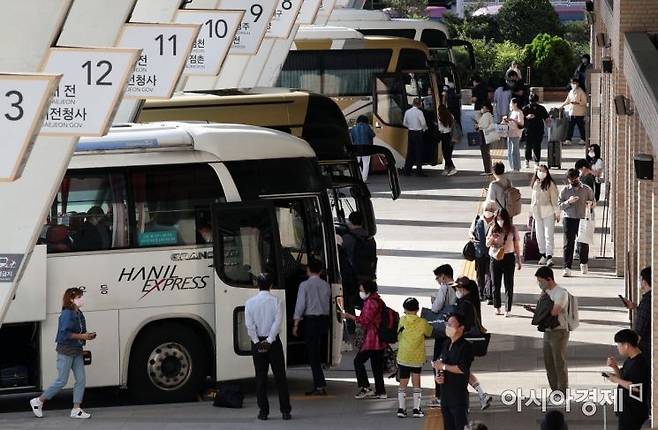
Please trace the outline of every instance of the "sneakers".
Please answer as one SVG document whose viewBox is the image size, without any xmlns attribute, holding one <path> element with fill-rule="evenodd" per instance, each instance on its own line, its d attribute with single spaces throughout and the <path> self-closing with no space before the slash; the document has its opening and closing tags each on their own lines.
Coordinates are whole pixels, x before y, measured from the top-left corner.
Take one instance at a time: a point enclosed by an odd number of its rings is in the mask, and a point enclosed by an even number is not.
<svg viewBox="0 0 658 430">
<path fill-rule="evenodd" d="M 375 399 L 383 400 L 388 399 L 387 393 L 383 393 L 379 394 L 375 394 L 370 397 L 370 398 Z"/>
<path fill-rule="evenodd" d="M 422 418 L 425 416 L 421 409 L 414 409 L 412 414 L 414 418 Z"/>
<path fill-rule="evenodd" d="M 571 269 L 567 268 L 565 268 L 563 272 L 563 277 L 571 277 Z"/>
<path fill-rule="evenodd" d="M 363 399 L 367 397 L 373 396 L 373 391 L 369 388 L 365 388 L 363 387 L 359 389 L 359 391 L 355 394 L 354 398 L 357 399 Z"/>
<path fill-rule="evenodd" d="M 530 164 L 528 160 L 526 160 L 525 163 L 525 168 L 529 168 L 530 166 Z"/>
<path fill-rule="evenodd" d="M 30 400 L 30 404 L 33 414 L 38 418 L 42 418 L 43 416 L 43 412 L 42 410 L 43 404 L 39 399 L 38 397 Z"/>
<path fill-rule="evenodd" d="M 406 410 L 399 408 L 397 412 L 397 417 L 400 418 L 405 418 L 407 417 L 407 413 Z"/>
<path fill-rule="evenodd" d="M 580 266 L 581 270 L 581 274 L 583 275 L 587 275 L 588 273 L 588 265 L 586 264 L 581 264 Z"/>
<path fill-rule="evenodd" d="M 564 143 L 564 145 L 570 145 L 572 144 L 571 140 L 565 140 Z"/>
<path fill-rule="evenodd" d="M 545 265 L 548 267 L 552 267 L 554 264 L 553 259 L 549 257 L 549 258 L 546 259 Z"/>
<path fill-rule="evenodd" d="M 326 388 L 322 387 L 323 388 L 313 388 L 313 389 L 306 392 L 305 391 L 305 396 L 326 396 L 327 394 Z"/>
<path fill-rule="evenodd" d="M 452 176 L 456 174 L 458 172 L 456 168 L 454 168 L 450 170 L 446 175 L 447 176 Z"/>
<path fill-rule="evenodd" d="M 505 314 L 505 318 L 510 318 L 512 315 L 511 311 L 506 311 Z"/>
<path fill-rule="evenodd" d="M 442 173 L 440 174 L 443 176 L 448 176 L 448 174 L 449 174 L 451 170 L 449 169 L 444 169 Z"/>
<path fill-rule="evenodd" d="M 490 407 L 491 403 L 493 399 L 491 395 L 486 394 L 484 395 L 479 397 L 481 408 L 482 412 L 483 411 Z"/>
<path fill-rule="evenodd" d="M 88 413 L 87 413 L 80 408 L 75 408 L 71 410 L 70 417 L 74 419 L 87 419 L 91 417 L 92 416 Z"/>
<path fill-rule="evenodd" d="M 538 265 L 546 265 L 547 260 L 545 256 L 542 256 L 538 262 Z"/>
<path fill-rule="evenodd" d="M 428 405 L 428 407 L 432 408 L 441 406 L 441 399 L 437 397 L 434 397 L 430 402 Z"/>
</svg>

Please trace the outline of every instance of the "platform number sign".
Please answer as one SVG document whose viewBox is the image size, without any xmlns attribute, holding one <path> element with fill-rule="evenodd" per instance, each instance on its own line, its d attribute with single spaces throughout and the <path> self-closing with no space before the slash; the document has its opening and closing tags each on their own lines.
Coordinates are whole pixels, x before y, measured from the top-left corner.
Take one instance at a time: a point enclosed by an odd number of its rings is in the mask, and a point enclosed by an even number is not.
<svg viewBox="0 0 658 430">
<path fill-rule="evenodd" d="M 229 54 L 242 55 L 253 55 L 257 53 L 274 14 L 276 8 L 281 0 L 220 0 L 219 4 L 219 8 L 224 9 L 241 9 L 246 11 L 243 19 L 239 26 L 230 49 Z"/>
<path fill-rule="evenodd" d="M 51 95 L 60 79 L 60 75 L 32 74 L 0 74 L 0 130 L 2 130 L 2 143 L 0 147 L 0 181 L 12 181 L 20 177 L 25 161 L 43 120 L 43 115 Z"/>
<path fill-rule="evenodd" d="M 336 5 L 337 0 L 322 0 L 319 11 L 313 24 L 318 25 L 326 25 Z"/>
<path fill-rule="evenodd" d="M 197 24 L 151 24 L 129 23 L 124 25 L 116 46 L 127 48 L 141 48 L 142 52 L 128 83 L 125 96 L 144 99 L 168 99 L 172 96 L 178 81 L 184 69 L 194 44 L 197 39 L 201 26 Z"/>
<path fill-rule="evenodd" d="M 317 16 L 319 10 L 322 4 L 322 0 L 304 0 L 302 4 L 300 12 L 297 21 L 298 24 L 307 25 L 313 24 Z"/>
<path fill-rule="evenodd" d="M 102 136 L 107 132 L 142 49 L 120 48 L 51 48 L 42 70 L 43 72 L 63 75 L 55 89 L 49 106 L 46 111 L 40 133 L 44 135 L 71 136 Z"/>
<path fill-rule="evenodd" d="M 290 35 L 293 26 L 300 12 L 303 1 L 301 0 L 279 0 L 279 3 L 276 8 L 267 32 L 266 37 L 271 38 L 282 38 L 287 39 Z"/>
<path fill-rule="evenodd" d="M 199 75 L 219 75 L 222 65 L 231 47 L 236 34 L 245 14 L 244 10 L 179 10 L 173 22 L 188 24 L 199 24 L 201 28 L 186 62 L 184 73 Z"/>
</svg>

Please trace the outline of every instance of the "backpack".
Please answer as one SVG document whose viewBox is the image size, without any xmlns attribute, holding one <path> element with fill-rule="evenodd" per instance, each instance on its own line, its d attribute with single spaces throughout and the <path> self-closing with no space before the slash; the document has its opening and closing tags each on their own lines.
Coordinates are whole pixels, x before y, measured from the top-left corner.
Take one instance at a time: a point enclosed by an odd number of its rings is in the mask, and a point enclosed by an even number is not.
<svg viewBox="0 0 658 430">
<path fill-rule="evenodd" d="M 377 258 L 377 246 L 374 237 L 370 236 L 364 238 L 351 232 L 349 233 L 355 240 L 353 263 L 353 269 L 357 277 L 361 280 L 365 279 L 372 280 L 376 278 Z"/>
<path fill-rule="evenodd" d="M 244 396 L 239 385 L 233 384 L 222 384 L 218 389 L 214 398 L 213 406 L 217 407 L 232 408 L 242 408 L 243 404 Z"/>
<path fill-rule="evenodd" d="M 522 199 L 520 190 L 510 185 L 510 186 L 504 189 L 505 205 L 500 205 L 505 208 L 511 217 L 519 215 L 522 211 Z"/>
<path fill-rule="evenodd" d="M 573 296 L 571 293 L 567 292 L 568 296 L 567 315 L 566 315 L 568 330 L 573 331 L 579 327 L 579 318 L 578 301 L 577 297 Z"/>
<path fill-rule="evenodd" d="M 398 332 L 400 317 L 396 311 L 386 306 L 384 302 L 380 300 L 380 304 L 382 308 L 382 314 L 381 323 L 379 329 L 379 337 L 380 341 L 390 344 L 394 344 L 398 342 Z"/>
</svg>

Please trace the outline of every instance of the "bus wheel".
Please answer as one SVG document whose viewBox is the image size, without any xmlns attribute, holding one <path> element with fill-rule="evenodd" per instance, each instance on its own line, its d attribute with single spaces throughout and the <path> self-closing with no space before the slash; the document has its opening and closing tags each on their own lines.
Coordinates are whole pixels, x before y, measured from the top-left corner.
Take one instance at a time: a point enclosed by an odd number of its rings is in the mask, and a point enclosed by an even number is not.
<svg viewBox="0 0 658 430">
<path fill-rule="evenodd" d="M 169 402 L 194 400 L 197 394 L 202 390 L 205 379 L 208 374 L 208 356 L 201 340 L 195 332 L 181 324 L 167 323 L 150 328 L 143 332 L 134 342 L 129 367 L 129 379 L 128 383 L 131 394 L 139 401 Z"/>
</svg>

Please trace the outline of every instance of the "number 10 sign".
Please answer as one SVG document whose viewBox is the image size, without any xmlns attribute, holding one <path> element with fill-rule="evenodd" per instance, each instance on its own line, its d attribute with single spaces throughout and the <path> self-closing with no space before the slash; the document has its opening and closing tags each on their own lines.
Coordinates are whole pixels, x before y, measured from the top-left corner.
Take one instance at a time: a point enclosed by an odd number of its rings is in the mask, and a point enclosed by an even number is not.
<svg viewBox="0 0 658 430">
<path fill-rule="evenodd" d="M 60 75 L 30 74 L 0 74 L 0 130 L 2 134 L 2 142 L 0 146 L 0 181 L 12 181 L 20 177 L 25 158 L 29 153 L 43 118 L 43 113 L 54 90 L 60 79 Z"/>
</svg>

